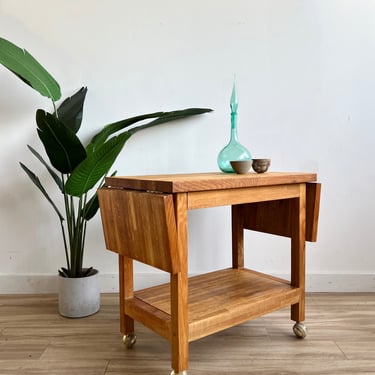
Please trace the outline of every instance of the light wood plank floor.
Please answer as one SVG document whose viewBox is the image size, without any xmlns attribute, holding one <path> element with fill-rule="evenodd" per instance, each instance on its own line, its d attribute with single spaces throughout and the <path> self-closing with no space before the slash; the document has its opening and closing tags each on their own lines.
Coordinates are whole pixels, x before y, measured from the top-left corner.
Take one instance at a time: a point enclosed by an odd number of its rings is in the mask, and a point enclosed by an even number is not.
<svg viewBox="0 0 375 375">
<path fill-rule="evenodd" d="M 298 374 L 309 375 L 375 374 L 375 294 L 309 294 L 306 301 L 308 336 L 305 340 L 296 339 L 292 331 L 292 323 L 289 318 L 289 308 L 279 311 L 197 341 L 190 344 L 190 363 L 189 375 L 214 374 L 249 374 L 272 375 Z M 0 296 L 0 374 L 45 375 L 77 375 L 170 374 L 170 347 L 167 341 L 140 325 L 136 325 L 138 341 L 133 349 L 127 350 L 122 343 L 119 330 L 117 294 L 102 295 L 102 306 L 99 313 L 83 319 L 67 319 L 59 316 L 57 310 L 57 297 L 53 295 L 29 296 Z"/>
</svg>

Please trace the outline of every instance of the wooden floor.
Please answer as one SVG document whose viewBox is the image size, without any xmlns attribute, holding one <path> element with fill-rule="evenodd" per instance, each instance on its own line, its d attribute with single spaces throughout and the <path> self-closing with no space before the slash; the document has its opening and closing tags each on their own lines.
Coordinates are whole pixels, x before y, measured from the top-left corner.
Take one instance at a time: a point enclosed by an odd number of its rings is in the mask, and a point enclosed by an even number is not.
<svg viewBox="0 0 375 375">
<path fill-rule="evenodd" d="M 308 336 L 305 340 L 297 339 L 292 332 L 292 323 L 289 318 L 289 308 L 279 311 L 197 341 L 190 344 L 190 363 L 189 375 L 214 374 L 258 374 L 262 375 L 309 374 L 323 375 L 328 374 L 375 374 L 375 294 L 309 294 L 306 301 Z M 0 374 L 69 375 L 170 374 L 170 347 L 168 342 L 142 326 L 136 325 L 138 341 L 133 349 L 127 350 L 122 343 L 119 329 L 117 294 L 102 295 L 102 306 L 99 313 L 83 319 L 67 319 L 57 315 L 57 296 L 0 296 Z"/>
</svg>

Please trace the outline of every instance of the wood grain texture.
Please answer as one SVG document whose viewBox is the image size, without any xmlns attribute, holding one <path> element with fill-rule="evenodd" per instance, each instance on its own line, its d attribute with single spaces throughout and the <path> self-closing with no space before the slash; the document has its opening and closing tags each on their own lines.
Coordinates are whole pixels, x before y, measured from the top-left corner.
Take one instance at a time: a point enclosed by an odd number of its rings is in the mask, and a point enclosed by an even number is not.
<svg viewBox="0 0 375 375">
<path fill-rule="evenodd" d="M 318 222 L 320 207 L 321 187 L 321 183 L 307 183 L 306 186 L 306 240 L 312 242 L 316 242 L 317 240 L 318 226 Z"/>
<path fill-rule="evenodd" d="M 290 258 L 291 262 L 291 285 L 298 288 L 302 291 L 299 302 L 291 306 L 291 319 L 297 322 L 303 322 L 305 319 L 305 258 L 306 260 L 305 251 L 305 239 L 306 217 L 306 191 L 305 187 L 302 183 L 300 186 L 300 198 L 292 200 L 292 217 L 291 250 L 291 254 Z"/>
<path fill-rule="evenodd" d="M 308 337 L 304 340 L 296 339 L 292 331 L 288 307 L 189 344 L 190 357 L 189 364 L 189 375 L 205 375 L 210 372 L 219 375 L 247 375 L 251 374 L 264 375 L 292 374 L 297 375 L 375 375 L 375 293 L 338 294 L 324 293 L 320 294 L 307 294 L 306 299 Z M 137 322 L 135 327 L 138 339 L 133 349 L 127 350 L 122 343 L 118 320 L 118 294 L 106 294 L 101 296 L 101 309 L 97 314 L 83 319 L 69 319 L 58 316 L 57 295 L 0 295 L 0 375 L 109 375 L 132 374 L 167 375 L 171 371 L 169 342 Z"/>
<path fill-rule="evenodd" d="M 155 191 L 169 193 L 187 192 L 226 189 L 261 186 L 312 182 L 316 181 L 317 177 L 315 173 L 289 172 L 268 172 L 263 174 L 251 173 L 242 175 L 219 173 L 203 173 L 183 174 L 135 176 L 128 176 L 106 177 L 106 186 L 148 191 Z"/>
<path fill-rule="evenodd" d="M 170 275 L 170 284 L 166 286 L 170 292 L 170 296 L 168 299 L 168 305 L 170 309 L 171 319 L 171 347 L 172 367 L 176 374 L 188 369 L 189 350 L 188 341 L 189 332 L 188 323 L 188 234 L 187 201 L 187 193 L 174 194 L 174 201 L 175 215 L 177 222 L 178 246 L 178 256 L 181 261 L 180 272 Z"/>
<path fill-rule="evenodd" d="M 262 201 L 271 201 L 279 199 L 288 199 L 298 197 L 299 191 L 299 184 L 292 184 L 288 185 L 278 185 L 264 186 L 248 187 L 228 189 L 205 191 L 189 192 L 188 205 L 189 209 L 199 209 L 203 208 L 239 204 L 250 203 Z"/>
<path fill-rule="evenodd" d="M 177 249 L 177 237 L 173 198 L 173 195 L 159 194 L 104 188 L 98 190 L 100 209 L 106 245 L 108 249 L 130 258 L 171 273 L 179 272 L 180 264 Z"/>
<path fill-rule="evenodd" d="M 247 229 L 283 236 L 291 238 L 293 231 L 293 215 L 292 213 L 294 204 L 293 199 L 283 199 L 285 198 L 263 202 L 265 201 L 246 204 L 244 206 L 244 227 Z M 321 184 L 309 183 L 306 186 L 306 228 L 305 233 L 306 237 L 306 241 L 315 242 L 317 239 L 317 233 L 320 202 L 320 192 Z"/>
<path fill-rule="evenodd" d="M 124 296 L 120 300 L 120 330 L 123 335 L 134 333 L 134 319 L 129 316 L 125 310 L 125 301 L 126 301 L 134 297 L 134 288 L 133 265 L 133 260 L 122 255 L 118 255 L 119 273 L 119 285 L 120 295 Z"/>
<path fill-rule="evenodd" d="M 264 314 L 277 309 L 297 303 L 301 300 L 301 290 L 293 287 L 286 281 L 248 270 L 226 269 L 190 278 L 188 286 L 189 293 L 188 298 L 188 323 L 189 341 L 195 340 Z M 137 298 L 167 314 L 171 314 L 170 294 L 168 283 L 155 287 L 146 289 L 135 293 Z"/>
<path fill-rule="evenodd" d="M 244 268 L 244 211 L 243 209 L 244 205 L 232 205 L 231 209 L 232 229 L 232 267 L 239 269 Z"/>
</svg>

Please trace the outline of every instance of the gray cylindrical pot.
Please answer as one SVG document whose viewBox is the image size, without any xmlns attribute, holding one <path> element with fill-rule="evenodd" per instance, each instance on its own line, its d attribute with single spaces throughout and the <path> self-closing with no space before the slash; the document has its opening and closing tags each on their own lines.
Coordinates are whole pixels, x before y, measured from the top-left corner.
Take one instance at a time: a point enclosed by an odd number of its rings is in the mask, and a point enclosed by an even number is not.
<svg viewBox="0 0 375 375">
<path fill-rule="evenodd" d="M 66 278 L 59 275 L 58 278 L 59 302 L 59 312 L 63 317 L 78 318 L 88 316 L 98 312 L 100 308 L 100 296 L 99 277 L 99 273 L 97 270 L 93 270 L 90 276 L 78 278 Z"/>
</svg>

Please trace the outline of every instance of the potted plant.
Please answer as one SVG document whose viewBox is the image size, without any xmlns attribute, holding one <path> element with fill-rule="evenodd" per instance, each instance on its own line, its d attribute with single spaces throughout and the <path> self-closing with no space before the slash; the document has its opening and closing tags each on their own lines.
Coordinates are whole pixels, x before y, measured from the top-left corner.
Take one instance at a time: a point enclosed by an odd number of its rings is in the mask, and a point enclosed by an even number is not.
<svg viewBox="0 0 375 375">
<path fill-rule="evenodd" d="M 24 82 L 45 97 L 51 99 L 53 111 L 49 112 L 39 109 L 36 112 L 37 133 L 47 155 L 49 162 L 36 150 L 28 145 L 29 150 L 47 170 L 61 194 L 63 211 L 44 187 L 38 176 L 22 163 L 21 167 L 51 205 L 58 218 L 61 229 L 66 261 L 66 266 L 57 270 L 62 284 L 68 284 L 68 289 L 59 293 L 59 307 L 61 315 L 76 317 L 89 315 L 98 311 L 100 298 L 98 285 L 96 293 L 84 292 L 95 295 L 94 302 L 86 301 L 83 296 L 78 297 L 73 290 L 75 283 L 84 284 L 91 278 L 97 278 L 97 271 L 92 267 L 83 267 L 86 229 L 88 221 L 95 216 L 99 208 L 96 190 L 102 185 L 112 166 L 128 139 L 136 132 L 160 124 L 211 111 L 204 108 L 192 108 L 168 112 L 157 112 L 137 116 L 106 125 L 86 145 L 76 136 L 81 125 L 87 88 L 83 87 L 58 105 L 61 95 L 60 87 L 57 82 L 32 55 L 5 39 L 0 38 L 0 63 L 16 75 Z M 63 297 L 70 297 L 76 305 L 71 308 L 63 301 Z M 145 120 L 151 120 L 147 123 L 136 124 Z M 77 310 L 83 307 L 83 311 Z"/>
</svg>

